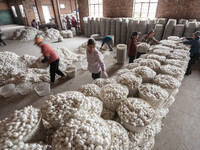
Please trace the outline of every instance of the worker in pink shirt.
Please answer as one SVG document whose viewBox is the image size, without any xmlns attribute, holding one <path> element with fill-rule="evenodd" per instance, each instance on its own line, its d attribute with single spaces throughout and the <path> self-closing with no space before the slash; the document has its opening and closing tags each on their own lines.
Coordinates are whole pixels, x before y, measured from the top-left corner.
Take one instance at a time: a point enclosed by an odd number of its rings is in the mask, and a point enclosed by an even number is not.
<svg viewBox="0 0 200 150">
<path fill-rule="evenodd" d="M 66 76 L 62 73 L 63 72 L 59 70 L 59 58 L 58 56 L 52 48 L 47 44 L 43 43 L 43 40 L 40 38 L 36 38 L 35 40 L 35 44 L 41 48 L 41 53 L 43 54 L 44 58 L 41 62 L 43 63 L 48 62 L 50 65 L 50 73 L 51 83 L 54 83 L 55 79 L 55 75 L 57 74 L 61 76 L 62 77 Z"/>
</svg>

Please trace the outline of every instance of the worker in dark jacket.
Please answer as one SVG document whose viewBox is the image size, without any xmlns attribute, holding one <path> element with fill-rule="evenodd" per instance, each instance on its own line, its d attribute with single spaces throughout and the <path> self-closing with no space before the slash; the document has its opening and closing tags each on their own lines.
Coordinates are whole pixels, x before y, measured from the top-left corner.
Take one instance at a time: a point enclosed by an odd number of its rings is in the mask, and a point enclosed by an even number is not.
<svg viewBox="0 0 200 150">
<path fill-rule="evenodd" d="M 55 79 L 55 75 L 57 74 L 61 76 L 62 77 L 66 76 L 59 70 L 59 58 L 55 51 L 48 45 L 42 42 L 44 41 L 40 38 L 36 38 L 35 40 L 35 44 L 41 48 L 41 51 L 44 57 L 44 58 L 41 62 L 43 63 L 48 62 L 50 65 L 50 73 L 51 83 L 54 83 Z"/>
<path fill-rule="evenodd" d="M 134 58 L 135 59 L 137 51 L 136 52 L 138 43 L 137 40 L 138 38 L 140 33 L 138 32 L 133 32 L 131 37 L 129 41 L 128 52 L 129 59 L 129 63 L 133 63 Z"/>
<path fill-rule="evenodd" d="M 38 28 L 38 24 L 36 22 L 34 18 L 31 23 L 31 25 L 32 27 L 37 29 Z"/>
<path fill-rule="evenodd" d="M 1 44 L 2 42 L 5 46 L 6 44 L 2 39 L 2 32 L 0 28 L 0 45 L 3 45 Z"/>
<path fill-rule="evenodd" d="M 113 40 L 111 36 L 105 36 L 103 39 L 102 44 L 100 49 L 100 51 L 105 43 L 108 45 L 108 46 L 111 52 L 112 50 L 113 52 L 113 49 L 111 45 L 113 45 Z"/>
<path fill-rule="evenodd" d="M 200 35 L 200 31 L 198 31 L 194 33 L 192 38 L 185 38 L 188 40 L 183 42 L 183 43 L 189 45 L 191 45 L 190 56 L 190 61 L 189 61 L 187 70 L 185 75 L 190 75 L 192 72 L 192 67 L 196 62 L 199 58 L 200 56 L 200 39 L 199 41 Z"/>
</svg>

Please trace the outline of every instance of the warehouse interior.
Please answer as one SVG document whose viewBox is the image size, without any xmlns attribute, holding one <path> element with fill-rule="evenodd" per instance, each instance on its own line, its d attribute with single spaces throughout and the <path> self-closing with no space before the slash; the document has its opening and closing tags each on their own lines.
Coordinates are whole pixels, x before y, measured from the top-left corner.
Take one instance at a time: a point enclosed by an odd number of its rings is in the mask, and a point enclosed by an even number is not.
<svg viewBox="0 0 200 150">
<path fill-rule="evenodd" d="M 0 0 L 0 44 L 0 150 L 87 150 L 199 150 L 200 146 L 200 96 L 199 92 L 200 82 L 199 57 L 192 65 L 192 72 L 187 74 L 189 62 L 194 58 L 191 54 L 193 45 L 188 45 L 186 37 L 192 37 L 198 44 L 197 49 L 200 54 L 200 0 L 67 0 Z M 49 58 L 42 63 L 46 57 L 40 44 L 45 44 L 59 56 L 59 69 L 66 75 L 62 78 L 57 74 L 53 83 L 51 72 L 52 63 L 49 63 Z M 92 39 L 96 42 L 95 48 L 100 56 L 100 63 L 94 56 L 91 60 L 99 64 L 101 72 L 100 78 L 94 80 L 90 69 L 89 50 L 88 39 Z M 136 47 L 136 54 L 142 53 L 130 63 L 129 52 L 133 49 L 131 41 L 135 32 L 138 36 Z M 150 29 L 155 33 L 154 37 L 159 42 L 155 45 L 142 41 L 144 36 L 150 33 Z M 101 46 L 107 36 L 111 39 L 112 44 L 107 43 Z M 101 60 L 107 69 L 101 66 Z"/>
</svg>

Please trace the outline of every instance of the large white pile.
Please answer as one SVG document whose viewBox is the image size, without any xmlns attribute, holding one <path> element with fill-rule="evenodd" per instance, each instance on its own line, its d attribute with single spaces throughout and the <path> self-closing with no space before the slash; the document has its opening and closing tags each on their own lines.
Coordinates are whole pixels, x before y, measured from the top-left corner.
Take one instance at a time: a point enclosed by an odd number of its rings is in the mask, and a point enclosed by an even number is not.
<svg viewBox="0 0 200 150">
<path fill-rule="evenodd" d="M 175 48 L 176 46 L 176 44 L 177 42 L 170 40 L 161 40 L 160 42 L 163 46 L 172 47 L 170 48 Z"/>
<path fill-rule="evenodd" d="M 159 61 L 151 59 L 136 59 L 134 62 L 138 63 L 142 66 L 146 66 L 150 68 L 156 72 L 159 71 L 161 64 Z"/>
<path fill-rule="evenodd" d="M 89 149 L 94 150 L 92 149 L 101 150 L 108 150 L 111 143 L 111 138 L 110 129 L 104 120 L 94 114 L 87 114 L 81 115 L 80 113 L 80 115 L 74 118 L 72 118 L 57 130 L 54 136 L 53 143 L 53 147 L 55 150 L 68 149 L 78 149 Z"/>
<path fill-rule="evenodd" d="M 44 39 L 47 40 L 56 40 L 61 36 L 60 31 L 52 28 L 49 29 L 45 31 L 45 35 Z"/>
<path fill-rule="evenodd" d="M 135 69 L 133 68 L 137 67 L 141 65 L 138 63 L 137 63 L 133 62 L 135 63 L 130 63 L 126 65 L 125 64 L 125 68 L 130 69 Z M 118 72 L 119 72 L 119 71 L 118 70 Z"/>
<path fill-rule="evenodd" d="M 186 61 L 190 59 L 189 55 L 186 53 L 181 52 L 177 51 L 172 52 L 174 53 L 170 53 L 172 54 L 168 57 L 171 59 L 178 59 L 184 61 Z"/>
<path fill-rule="evenodd" d="M 129 98 L 127 99 L 121 103 L 117 110 L 119 116 L 122 122 L 133 126 L 134 127 L 144 127 L 150 124 L 153 120 L 155 115 L 155 111 L 153 107 L 145 101 L 141 99 L 137 98 Z"/>
<path fill-rule="evenodd" d="M 171 54 L 169 50 L 165 49 L 154 49 L 153 52 L 155 54 L 168 57 L 169 55 L 170 57 L 170 53 Z"/>
<path fill-rule="evenodd" d="M 177 36 L 170 36 L 166 39 L 173 41 L 180 41 L 180 38 Z"/>
<path fill-rule="evenodd" d="M 186 68 L 188 64 L 187 63 L 187 62 L 181 60 L 175 59 L 166 59 L 165 65 L 166 64 L 174 65 L 181 68 Z"/>
<path fill-rule="evenodd" d="M 146 66 L 141 66 L 134 68 L 132 71 L 132 72 L 141 76 L 142 78 L 142 82 L 149 82 L 156 76 L 156 72 L 154 71 L 150 68 Z"/>
<path fill-rule="evenodd" d="M 168 74 L 172 76 L 181 81 L 183 77 L 184 73 L 184 71 L 180 68 L 176 66 L 172 65 L 168 65 L 170 64 L 166 65 L 162 65 L 160 68 L 161 73 L 166 74 Z"/>
<path fill-rule="evenodd" d="M 137 92 L 139 90 L 137 90 L 141 83 L 142 83 L 142 79 L 141 76 L 137 75 L 135 75 L 131 72 L 126 72 L 128 73 L 124 73 L 119 76 L 118 75 L 117 82 L 119 83 L 126 86 L 129 90 L 129 96 L 134 96 Z"/>
<path fill-rule="evenodd" d="M 18 149 L 22 149 L 24 146 L 24 141 L 34 129 L 35 128 L 36 128 L 41 118 L 40 110 L 32 107 L 33 106 L 28 106 L 21 110 L 17 110 L 10 116 L 2 121 L 0 121 L 0 147 L 3 149 L 13 149 L 17 150 Z"/>
<path fill-rule="evenodd" d="M 154 79 L 154 83 L 164 88 L 172 89 L 179 88 L 181 84 L 180 81 L 179 81 L 173 77 L 169 75 L 164 74 L 161 74 L 157 75 Z"/>
<path fill-rule="evenodd" d="M 127 87 L 120 84 L 108 84 L 104 86 L 101 89 L 100 93 L 100 97 L 103 102 L 104 106 L 109 109 L 115 111 L 121 101 L 125 100 L 127 98 L 128 94 L 129 91 L 128 91 Z"/>
<path fill-rule="evenodd" d="M 98 115 L 99 116 L 101 116 L 101 114 L 103 110 L 103 104 L 98 98 L 94 97 L 86 97 L 85 101 L 84 102 L 82 107 L 81 108 L 82 110 L 87 112 L 91 114 L 94 113 Z"/>
<path fill-rule="evenodd" d="M 148 59 L 154 59 L 160 62 L 161 64 L 165 62 L 166 61 L 166 57 L 161 55 L 151 54 L 149 54 L 145 57 Z"/>
<path fill-rule="evenodd" d="M 59 33 L 64 37 L 62 38 L 72 38 L 73 36 L 73 34 L 71 30 L 63 30 Z"/>
<path fill-rule="evenodd" d="M 88 84 L 84 85 L 81 85 L 79 89 L 77 90 L 82 93 L 86 96 L 88 96 L 99 97 L 100 91 L 100 87 L 94 84 Z"/>
<path fill-rule="evenodd" d="M 115 82 L 117 81 L 112 78 L 105 79 L 101 78 L 100 78 L 95 80 L 94 79 L 93 84 L 95 84 L 101 88 L 102 87 L 107 84 L 117 83 Z"/>
<path fill-rule="evenodd" d="M 140 43 L 139 45 L 138 43 L 137 52 L 144 53 L 148 52 L 150 47 L 150 45 L 146 43 Z"/>
<path fill-rule="evenodd" d="M 49 99 L 46 101 L 45 102 L 41 109 L 43 116 L 44 119 L 48 121 L 49 121 L 52 126 L 58 127 L 70 117 L 70 115 L 71 115 L 77 112 L 82 106 L 85 100 L 85 96 L 82 93 L 74 91 L 67 91 L 67 92 L 55 94 L 57 95 L 53 96 L 55 95 L 51 95 Z"/>
<path fill-rule="evenodd" d="M 156 108 L 160 106 L 163 102 L 164 100 L 168 98 L 169 95 L 167 91 L 163 89 L 159 86 L 154 84 L 146 83 L 142 84 L 141 85 L 139 88 L 139 97 L 145 100 L 150 103 L 150 104 Z"/>
<path fill-rule="evenodd" d="M 114 121 L 108 120 L 106 122 L 108 125 L 110 129 L 111 135 L 111 144 L 109 149 L 112 150 L 128 150 L 129 148 L 129 140 L 127 132 L 122 125 Z"/>
</svg>

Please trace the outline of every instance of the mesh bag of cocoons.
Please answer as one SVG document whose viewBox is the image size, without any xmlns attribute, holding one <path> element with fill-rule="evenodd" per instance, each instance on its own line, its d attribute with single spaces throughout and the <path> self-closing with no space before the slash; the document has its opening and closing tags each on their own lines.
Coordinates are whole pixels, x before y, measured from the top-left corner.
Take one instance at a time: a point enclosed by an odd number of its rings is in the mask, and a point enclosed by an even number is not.
<svg viewBox="0 0 200 150">
<path fill-rule="evenodd" d="M 118 77 L 119 76 L 125 73 L 132 72 L 132 70 L 128 69 L 124 68 L 126 69 L 122 69 L 118 70 L 117 75 L 117 79 Z"/>
<path fill-rule="evenodd" d="M 112 150 L 129 150 L 129 140 L 127 132 L 122 125 L 117 122 L 109 120 L 106 121 L 106 122 L 108 125 L 110 129 L 111 135 L 111 144 L 109 149 Z"/>
<path fill-rule="evenodd" d="M 129 131 L 128 133 L 129 139 L 129 149 L 133 149 L 133 148 L 138 146 L 142 143 L 144 135 L 144 132 L 137 133 L 139 132 L 133 132 Z"/>
<path fill-rule="evenodd" d="M 170 96 L 170 97 L 166 99 L 162 106 L 164 108 L 168 108 L 173 104 L 175 100 L 174 96 Z"/>
<path fill-rule="evenodd" d="M 139 88 L 139 97 L 145 100 L 149 103 L 155 108 L 157 108 L 161 106 L 163 102 L 167 99 L 169 95 L 167 91 L 159 86 L 154 84 L 146 83 L 142 84 L 141 85 Z"/>
<path fill-rule="evenodd" d="M 144 83 L 145 82 L 149 82 L 156 76 L 156 72 L 154 71 L 150 68 L 146 66 L 140 66 L 135 68 L 131 71 L 135 74 L 137 74 L 141 76 L 142 78 L 142 82 Z"/>
<path fill-rule="evenodd" d="M 165 56 L 153 54 L 149 54 L 145 57 L 148 59 L 154 59 L 158 61 L 162 64 L 165 62 L 166 58 Z"/>
<path fill-rule="evenodd" d="M 118 75 L 117 81 L 118 83 L 124 85 L 128 88 L 129 92 L 129 96 L 132 97 L 138 93 L 138 88 L 142 82 L 142 80 L 141 76 L 137 75 L 138 74 L 134 74 L 131 72 L 126 72 L 128 73 L 124 73 L 119 76 Z"/>
<path fill-rule="evenodd" d="M 171 47 L 169 48 L 174 48 L 178 45 L 176 45 L 177 42 L 170 40 L 161 40 L 160 43 L 164 46 Z"/>
<path fill-rule="evenodd" d="M 153 147 L 155 143 L 155 140 L 153 136 L 152 138 L 147 141 L 144 145 L 139 147 L 140 150 L 151 150 Z"/>
<path fill-rule="evenodd" d="M 150 44 L 145 43 L 141 43 L 139 44 L 138 44 L 137 48 L 137 52 L 144 53 L 146 53 L 148 50 L 149 52 Z"/>
<path fill-rule="evenodd" d="M 165 65 L 166 64 L 173 65 L 178 67 L 181 68 L 186 69 L 188 64 L 186 61 L 184 61 L 176 59 L 166 59 Z"/>
<path fill-rule="evenodd" d="M 101 88 L 102 87 L 107 84 L 116 83 L 116 82 L 117 81 L 112 78 L 105 79 L 101 78 L 95 80 L 94 79 L 93 84 L 95 84 Z"/>
<path fill-rule="evenodd" d="M 4 149 L 12 149 L 14 146 L 19 149 L 22 147 L 23 147 L 24 142 L 26 142 L 32 140 L 32 137 L 37 136 L 35 135 L 39 133 L 35 133 L 40 129 L 41 121 L 41 115 L 40 110 L 35 108 L 31 106 L 28 106 L 23 109 L 19 110 L 16 110 L 12 115 L 5 119 L 1 121 L 0 122 L 0 147 Z M 39 136 L 38 139 L 39 140 L 40 140 Z"/>
<path fill-rule="evenodd" d="M 166 39 L 173 41 L 180 41 L 180 38 L 177 36 L 170 36 Z"/>
<path fill-rule="evenodd" d="M 77 112 L 82 106 L 85 100 L 85 96 L 81 93 L 76 91 L 66 91 L 68 92 L 59 93 L 55 95 L 51 95 L 49 99 L 44 103 L 41 109 L 43 116 L 43 118 L 49 122 L 53 127 L 57 128 L 66 120 L 73 114 Z"/>
<path fill-rule="evenodd" d="M 119 117 L 123 126 L 130 131 L 135 132 L 141 132 L 145 130 L 147 126 L 153 122 L 155 114 L 155 110 L 154 109 L 150 104 L 143 100 L 138 98 L 129 98 L 122 102 L 121 103 L 117 110 L 118 114 Z"/>
<path fill-rule="evenodd" d="M 77 90 L 82 93 L 86 96 L 88 96 L 99 97 L 100 91 L 100 87 L 95 84 L 87 84 L 85 85 L 81 85 L 79 89 Z"/>
<path fill-rule="evenodd" d="M 62 150 L 66 149 L 68 150 L 72 149 L 77 150 L 81 149 L 102 150 L 108 150 L 110 146 L 111 142 L 111 136 L 110 129 L 106 122 L 95 114 L 81 114 L 76 117 L 72 118 L 64 124 L 58 129 L 54 135 L 53 144 L 53 149 L 58 150 Z"/>
<path fill-rule="evenodd" d="M 180 81 L 182 81 L 183 77 L 184 77 L 184 73 L 186 72 L 182 71 L 184 70 L 176 66 L 167 64 L 168 65 L 163 65 L 160 67 L 160 71 L 162 74 L 166 74 L 170 75 L 174 77 Z"/>
<path fill-rule="evenodd" d="M 123 101 L 127 98 L 129 91 L 127 87 L 123 85 L 119 84 L 108 84 L 104 86 L 101 89 L 100 93 L 100 97 L 103 102 L 104 107 L 113 111 L 115 111 L 119 105 L 121 101 Z"/>
<path fill-rule="evenodd" d="M 170 75 L 164 74 L 159 74 L 156 76 L 155 77 L 153 82 L 158 85 L 162 87 L 162 88 L 171 89 L 179 88 L 181 86 L 181 82 L 176 79 Z"/>
<path fill-rule="evenodd" d="M 151 46 L 152 50 L 156 49 L 160 49 L 169 50 L 171 52 L 173 52 L 174 49 L 167 46 L 165 46 L 158 44 L 160 45 L 157 45 Z"/>
<path fill-rule="evenodd" d="M 170 53 L 171 54 L 169 50 L 165 49 L 154 49 L 153 52 L 155 54 L 168 57 L 169 55 L 170 57 Z"/>
<path fill-rule="evenodd" d="M 155 121 L 158 121 L 164 119 L 162 118 L 166 118 L 167 114 L 168 114 L 169 110 L 168 108 L 161 108 L 163 107 L 156 109 Z"/>
<path fill-rule="evenodd" d="M 103 110 L 103 104 L 98 98 L 94 97 L 86 97 L 86 98 L 81 109 L 84 111 L 85 111 L 91 114 L 94 113 L 98 115 L 99 116 L 101 116 L 101 114 Z"/>
<path fill-rule="evenodd" d="M 73 34 L 71 30 L 63 30 L 59 33 L 64 37 L 62 38 L 72 38 L 73 36 Z"/>
<path fill-rule="evenodd" d="M 171 59 L 176 59 L 184 61 L 189 61 L 190 57 L 187 55 L 189 54 L 177 52 L 172 52 L 174 53 L 170 53 L 172 54 L 168 57 Z"/>
<path fill-rule="evenodd" d="M 133 68 L 137 67 L 141 65 L 138 63 L 137 63 L 133 62 L 135 63 L 130 63 L 126 65 L 125 64 L 125 68 L 130 69 L 135 69 Z"/>
<path fill-rule="evenodd" d="M 103 109 L 101 116 L 102 118 L 106 120 L 110 120 L 114 119 L 115 115 L 115 111 L 112 111 L 108 109 L 104 108 Z"/>
<path fill-rule="evenodd" d="M 186 50 L 182 49 L 174 49 L 174 53 L 178 53 L 183 54 L 189 57 L 190 56 L 190 52 Z"/>
<path fill-rule="evenodd" d="M 190 51 L 190 46 L 189 45 L 185 45 L 181 43 L 180 44 L 179 42 L 175 48 L 176 49 L 182 49 L 188 51 Z"/>
<path fill-rule="evenodd" d="M 140 58 L 139 63 L 141 66 L 146 66 L 150 68 L 156 72 L 159 71 L 161 64 L 159 61 L 151 59 L 141 59 Z M 137 59 L 136 62 L 137 64 Z"/>
</svg>

